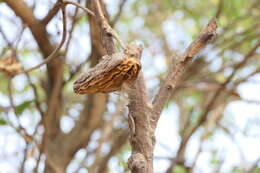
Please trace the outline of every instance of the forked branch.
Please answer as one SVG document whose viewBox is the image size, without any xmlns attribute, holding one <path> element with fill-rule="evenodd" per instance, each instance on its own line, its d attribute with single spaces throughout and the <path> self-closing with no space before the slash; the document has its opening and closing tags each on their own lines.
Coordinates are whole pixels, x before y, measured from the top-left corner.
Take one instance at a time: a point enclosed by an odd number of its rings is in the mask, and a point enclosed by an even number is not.
<svg viewBox="0 0 260 173">
<path fill-rule="evenodd" d="M 106 48 L 107 50 L 109 55 L 112 53 L 108 51 L 108 49 L 116 49 L 112 46 L 108 47 L 111 41 L 111 36 L 115 38 L 119 43 L 121 47 L 125 50 L 126 50 L 126 47 L 124 43 L 119 37 L 118 35 L 109 24 L 102 11 L 101 6 L 99 0 L 95 0 L 95 2 L 97 14 L 96 13 L 97 19 L 101 27 L 102 33 L 102 43 Z"/>
<path fill-rule="evenodd" d="M 173 93 L 172 93 L 181 77 L 189 65 L 192 61 L 194 57 L 201 49 L 205 47 L 210 40 L 216 35 L 216 31 L 217 25 L 215 17 L 209 23 L 202 31 L 199 36 L 187 49 L 180 59 L 176 66 L 172 71 L 166 78 L 165 82 L 159 91 L 154 100 L 152 105 L 149 104 L 149 100 L 147 98 L 146 91 L 143 78 L 142 77 L 142 73 L 140 72 L 136 82 L 135 89 L 131 92 L 129 92 L 129 113 L 130 139 L 130 143 L 132 147 L 132 154 L 128 162 L 128 166 L 133 173 L 153 173 L 153 155 L 155 142 L 154 137 L 155 130 L 162 111 L 165 104 Z"/>
</svg>

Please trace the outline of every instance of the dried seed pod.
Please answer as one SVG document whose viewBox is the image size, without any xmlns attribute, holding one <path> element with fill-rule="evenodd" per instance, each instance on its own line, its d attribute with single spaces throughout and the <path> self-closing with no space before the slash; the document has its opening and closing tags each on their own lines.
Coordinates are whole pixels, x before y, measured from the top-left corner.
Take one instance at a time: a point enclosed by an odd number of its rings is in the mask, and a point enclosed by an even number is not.
<svg viewBox="0 0 260 173">
<path fill-rule="evenodd" d="M 110 56 L 106 55 L 107 56 L 102 57 L 101 61 L 94 67 L 83 73 L 79 78 L 79 79 L 74 82 L 74 92 L 78 94 L 87 94 L 100 92 L 105 93 L 111 92 L 119 90 L 124 86 L 128 86 L 132 84 L 136 79 L 141 68 L 140 58 L 141 56 L 142 48 L 133 43 L 128 45 L 127 49 L 122 53 L 115 53 Z"/>
<path fill-rule="evenodd" d="M 0 59 L 0 72 L 2 72 L 9 76 L 13 76 L 20 73 L 22 71 L 21 67 L 21 63 L 14 57 L 10 56 L 11 57 L 8 57 Z"/>
</svg>

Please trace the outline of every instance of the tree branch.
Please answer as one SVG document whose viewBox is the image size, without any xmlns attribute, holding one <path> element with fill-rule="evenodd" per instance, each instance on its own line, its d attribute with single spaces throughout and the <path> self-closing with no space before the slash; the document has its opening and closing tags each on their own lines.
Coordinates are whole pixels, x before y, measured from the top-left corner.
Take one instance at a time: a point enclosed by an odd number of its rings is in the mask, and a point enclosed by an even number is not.
<svg viewBox="0 0 260 173">
<path fill-rule="evenodd" d="M 56 3 L 55 4 L 51 10 L 49 10 L 48 14 L 43 18 L 41 22 L 43 25 L 47 25 L 53 18 L 58 12 L 61 6 L 61 4 L 59 1 Z M 79 3 L 70 1 L 65 1 L 65 0 L 61 3 L 66 4 L 70 4 L 82 9 L 89 14 L 93 16 L 95 16 L 95 14 L 90 10 L 80 5 Z"/>
<path fill-rule="evenodd" d="M 114 19 L 110 22 L 112 27 L 114 26 L 119 19 L 122 13 L 124 5 L 126 4 L 127 0 L 122 0 L 119 6 L 119 9 L 117 14 L 116 14 Z"/>
<path fill-rule="evenodd" d="M 208 44 L 208 43 L 216 34 L 217 23 L 215 18 L 214 17 L 202 31 L 199 35 L 197 39 L 189 46 L 185 52 L 181 57 L 179 61 L 176 65 L 173 70 L 166 78 L 165 83 L 164 83 L 155 97 L 153 102 L 154 110 L 153 108 L 154 113 L 152 119 L 153 121 L 152 126 L 155 128 L 160 117 L 160 115 L 166 102 L 167 102 L 173 93 L 172 93 L 176 87 L 182 75 L 193 60 L 195 55 Z"/>
<path fill-rule="evenodd" d="M 85 103 L 84 108 L 81 112 L 79 119 L 76 123 L 74 127 L 70 132 L 66 134 L 62 134 L 58 136 L 51 142 L 53 143 L 52 150 L 53 153 L 57 149 L 62 152 L 63 158 L 61 156 L 54 158 L 63 162 L 65 166 L 71 161 L 72 157 L 78 150 L 78 149 L 82 148 L 86 146 L 90 140 L 91 136 L 96 129 L 102 124 L 104 112 L 106 111 L 107 95 L 100 93 L 88 95 Z M 89 19 L 91 35 L 92 48 L 92 52 L 90 56 L 91 62 L 91 66 L 96 65 L 98 61 L 105 53 L 105 51 L 101 45 L 100 40 L 100 28 L 97 24 L 96 20 L 93 16 L 89 15 Z M 87 6 L 92 10 L 94 9 L 95 5 L 94 1 L 88 1 Z M 65 143 L 68 145 L 61 145 Z"/>
<path fill-rule="evenodd" d="M 155 140 L 154 135 L 154 131 L 152 128 L 150 123 L 151 119 L 151 115 L 152 111 L 151 104 L 148 99 L 148 98 L 142 72 L 139 72 L 139 75 L 133 88 L 128 92 L 129 102 L 129 118 L 130 138 L 130 142 L 132 149 L 132 153 L 128 161 L 128 166 L 132 173 L 153 173 L 153 155 Z"/>
<path fill-rule="evenodd" d="M 221 93 L 226 86 L 232 79 L 238 70 L 244 65 L 245 65 L 248 60 L 252 57 L 256 50 L 260 45 L 260 42 L 259 42 L 247 53 L 242 61 L 238 63 L 234 66 L 234 69 L 230 75 L 225 81 L 214 93 L 206 104 L 205 108 L 196 125 L 186 131 L 183 136 L 182 139 L 180 146 L 177 153 L 177 160 L 181 161 L 179 162 L 184 162 L 184 155 L 186 147 L 188 142 L 191 137 L 202 124 L 207 120 L 209 112 L 213 109 L 214 106 L 216 101 L 219 97 Z M 172 163 L 170 167 L 166 170 L 168 170 L 167 173 L 170 173 L 175 166 L 176 163 Z"/>
<path fill-rule="evenodd" d="M 40 67 L 45 64 L 46 64 L 52 60 L 52 58 L 56 57 L 59 51 L 63 45 L 66 39 L 67 31 L 66 27 L 68 26 L 66 26 L 67 24 L 66 20 L 67 16 L 66 18 L 65 4 L 62 4 L 61 9 L 62 7 L 62 21 L 63 19 L 62 23 L 63 25 L 62 34 L 62 38 L 59 44 L 51 54 L 47 57 L 39 64 L 33 67 L 20 72 L 20 74 L 23 73 L 27 73 L 32 71 Z"/>
<path fill-rule="evenodd" d="M 116 52 L 115 45 L 114 45 L 111 32 L 108 32 L 112 30 L 112 29 L 108 23 L 107 20 L 104 15 L 102 11 L 101 6 L 99 0 L 94 0 L 94 2 L 96 10 L 96 17 L 101 29 L 101 40 L 102 44 L 105 48 L 107 52 L 108 55 L 111 55 L 115 53 Z"/>
<path fill-rule="evenodd" d="M 124 131 L 120 133 L 122 134 L 120 134 L 115 138 L 110 150 L 108 154 L 101 159 L 99 167 L 97 172 L 100 173 L 105 173 L 107 172 L 108 164 L 109 160 L 114 156 L 115 156 L 115 154 L 119 152 L 126 143 L 129 136 L 128 132 L 126 130 L 122 130 Z"/>
<path fill-rule="evenodd" d="M 53 9 L 50 9 L 48 13 L 41 21 L 42 24 L 46 26 L 53 18 L 55 15 L 56 17 L 56 15 L 60 9 L 60 5 L 62 5 L 58 2 L 56 2 L 52 8 Z"/>
<path fill-rule="evenodd" d="M 82 9 L 88 14 L 92 16 L 95 16 L 95 13 L 88 9 L 89 8 L 84 7 L 78 3 L 76 2 L 68 1 L 64 0 L 63 3 L 66 4 L 70 4 Z"/>
<path fill-rule="evenodd" d="M 43 54 L 43 55 L 47 57 L 53 50 L 52 46 L 49 40 L 48 39 L 48 35 L 46 31 L 45 27 L 41 22 L 36 19 L 31 8 L 23 1 L 22 0 L 18 0 L 12 1 L 14 0 L 4 0 L 4 1 L 16 14 L 16 15 L 20 17 L 24 23 L 28 25 L 31 31 L 37 42 L 37 43 L 41 50 Z"/>
</svg>

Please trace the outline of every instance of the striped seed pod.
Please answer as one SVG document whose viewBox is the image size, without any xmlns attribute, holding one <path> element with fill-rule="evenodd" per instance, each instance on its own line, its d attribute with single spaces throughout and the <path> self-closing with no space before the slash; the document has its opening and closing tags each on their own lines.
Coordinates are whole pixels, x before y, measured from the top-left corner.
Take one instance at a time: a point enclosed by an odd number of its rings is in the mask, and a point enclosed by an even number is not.
<svg viewBox="0 0 260 173">
<path fill-rule="evenodd" d="M 130 86 L 136 79 L 141 68 L 140 58 L 141 56 L 142 48 L 133 43 L 132 43 L 127 46 L 127 48 L 124 52 L 112 54 L 111 56 L 107 55 L 103 56 L 100 62 L 94 67 L 82 73 L 80 77 L 74 82 L 73 88 L 75 93 L 80 94 L 88 94 L 101 92 L 103 93 L 107 93 L 120 90 L 125 86 Z"/>
</svg>

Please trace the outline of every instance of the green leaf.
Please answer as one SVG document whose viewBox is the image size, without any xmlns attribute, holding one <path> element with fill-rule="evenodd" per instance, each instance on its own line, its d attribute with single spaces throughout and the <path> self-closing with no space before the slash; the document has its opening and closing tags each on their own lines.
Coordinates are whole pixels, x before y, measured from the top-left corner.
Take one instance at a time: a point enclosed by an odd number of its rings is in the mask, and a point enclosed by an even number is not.
<svg viewBox="0 0 260 173">
<path fill-rule="evenodd" d="M 26 101 L 16 107 L 16 110 L 15 110 L 18 115 L 21 115 L 25 109 L 29 107 L 32 102 L 33 101 Z"/>
<path fill-rule="evenodd" d="M 185 168 L 181 166 L 177 165 L 179 166 L 176 166 L 173 172 L 174 173 L 186 173 L 187 172 Z"/>
<path fill-rule="evenodd" d="M 1 80 L 0 84 L 1 82 L 0 87 L 0 93 L 6 94 L 8 92 L 7 87 L 8 89 L 8 81 L 6 77 L 5 77 L 3 73 L 0 73 L 0 82 Z"/>
<path fill-rule="evenodd" d="M 5 125 L 8 123 L 3 119 L 0 119 L 0 126 Z"/>
</svg>

